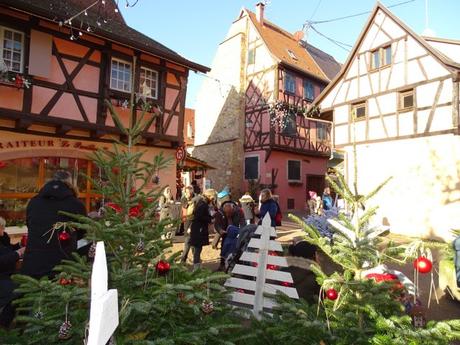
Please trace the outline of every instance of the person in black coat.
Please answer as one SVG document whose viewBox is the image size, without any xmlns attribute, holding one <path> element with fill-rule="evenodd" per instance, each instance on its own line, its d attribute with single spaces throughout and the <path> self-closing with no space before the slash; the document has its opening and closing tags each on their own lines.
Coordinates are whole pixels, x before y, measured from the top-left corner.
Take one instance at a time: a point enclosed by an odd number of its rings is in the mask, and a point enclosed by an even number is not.
<svg viewBox="0 0 460 345">
<path fill-rule="evenodd" d="M 195 197 L 200 199 L 198 199 L 195 204 L 193 219 L 191 225 L 190 244 L 193 251 L 193 259 L 194 269 L 198 269 L 201 264 L 201 255 L 202 247 L 209 244 L 209 232 L 208 228 L 212 221 L 214 215 L 210 213 L 210 209 L 216 201 L 217 195 L 216 191 L 212 189 L 207 189 L 202 196 Z"/>
<path fill-rule="evenodd" d="M 59 241 L 59 233 L 63 231 L 61 229 L 53 231 L 52 229 L 55 223 L 71 221 L 71 218 L 59 213 L 62 211 L 79 215 L 86 215 L 85 205 L 77 198 L 76 190 L 73 186 L 71 176 L 69 172 L 62 170 L 58 170 L 55 174 L 52 180 L 46 183 L 36 196 L 32 198 L 28 204 L 26 211 L 26 222 L 28 229 L 28 242 L 25 253 L 21 273 L 38 279 L 44 276 L 52 277 L 54 274 L 52 269 L 64 259 L 71 259 L 71 253 L 77 251 L 77 240 L 82 238 L 83 234 L 80 230 L 74 231 L 67 230 L 70 235 L 70 239 L 65 241 Z"/>
<path fill-rule="evenodd" d="M 298 293 L 299 297 L 304 299 L 311 304 L 312 304 L 318 301 L 318 296 L 320 291 L 320 287 L 316 280 L 316 276 L 310 268 L 313 264 L 318 264 L 317 253 L 317 247 L 305 241 L 301 241 L 294 244 L 290 245 L 288 249 L 290 256 L 287 257 L 288 268 L 287 271 L 291 273 L 294 285 Z"/>
<path fill-rule="evenodd" d="M 7 328 L 11 323 L 15 315 L 15 310 L 11 303 L 14 298 L 14 289 L 16 288 L 16 284 L 11 280 L 10 276 L 16 272 L 16 263 L 22 258 L 25 248 L 19 248 L 19 245 L 11 245 L 10 239 L 8 235 L 4 230 L 5 226 L 5 220 L 0 217 L 0 326 Z"/>
</svg>

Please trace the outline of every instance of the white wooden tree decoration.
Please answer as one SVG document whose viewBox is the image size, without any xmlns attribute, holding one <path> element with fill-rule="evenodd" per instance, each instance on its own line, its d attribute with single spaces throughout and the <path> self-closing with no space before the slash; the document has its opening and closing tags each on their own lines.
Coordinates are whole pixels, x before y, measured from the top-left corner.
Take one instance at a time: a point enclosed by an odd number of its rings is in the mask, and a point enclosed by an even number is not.
<svg viewBox="0 0 460 345">
<path fill-rule="evenodd" d="M 231 303 L 238 306 L 252 309 L 255 317 L 260 319 L 262 311 L 270 312 L 276 303 L 273 299 L 274 295 L 279 291 L 292 298 L 299 299 L 296 289 L 292 286 L 293 282 L 291 274 L 287 272 L 280 271 L 280 269 L 288 266 L 286 258 L 276 255 L 276 252 L 282 252 L 281 244 L 274 239 L 277 237 L 275 229 L 271 225 L 270 215 L 267 212 L 261 224 L 257 229 L 253 238 L 251 238 L 246 251 L 241 256 L 238 264 L 236 264 L 231 273 L 232 277 L 226 280 L 225 286 L 236 289 L 231 295 Z"/>
<path fill-rule="evenodd" d="M 91 304 L 89 330 L 87 345 L 97 345 L 106 344 L 119 324 L 118 301 L 117 289 L 108 290 L 108 277 L 107 264 L 104 243 L 101 241 L 97 243 L 91 279 Z"/>
</svg>

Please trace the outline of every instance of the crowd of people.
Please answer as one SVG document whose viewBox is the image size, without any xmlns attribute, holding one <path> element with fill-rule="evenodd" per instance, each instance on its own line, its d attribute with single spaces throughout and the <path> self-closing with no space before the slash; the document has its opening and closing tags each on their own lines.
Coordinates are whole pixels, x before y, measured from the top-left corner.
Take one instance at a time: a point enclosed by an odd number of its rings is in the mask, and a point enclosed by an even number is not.
<svg viewBox="0 0 460 345">
<path fill-rule="evenodd" d="M 68 240 L 60 242 L 56 225 L 72 220 L 60 212 L 64 211 L 73 214 L 86 215 L 85 205 L 78 199 L 78 193 L 72 182 L 72 174 L 61 169 L 54 174 L 53 179 L 45 184 L 36 196 L 31 199 L 26 208 L 26 223 L 28 230 L 27 245 L 11 244 L 10 238 L 5 231 L 5 219 L 0 218 L 0 326 L 8 327 L 14 318 L 15 312 L 12 302 L 17 296 L 14 291 L 16 286 L 11 279 L 11 274 L 18 273 L 39 279 L 46 276 L 52 279 L 56 273 L 52 270 L 64 259 L 70 259 L 72 252 L 77 252 L 77 241 L 85 236 L 81 230 L 68 232 Z M 225 270 L 228 258 L 233 254 L 244 230 L 257 228 L 267 213 L 273 227 L 281 225 L 282 213 L 279 205 L 269 189 L 262 189 L 257 202 L 248 192 L 237 200 L 233 200 L 229 190 L 225 189 L 219 193 L 213 189 L 208 189 L 202 192 L 196 183 L 185 187 L 180 200 L 184 246 L 180 262 L 185 264 L 191 251 L 194 270 L 201 268 L 201 256 L 203 247 L 211 244 L 214 249 L 220 248 L 220 260 L 218 270 Z M 289 254 L 297 259 L 290 259 L 290 269 L 296 283 L 303 287 L 300 296 L 316 291 L 314 278 L 307 268 L 316 257 L 316 249 L 304 242 L 299 242 L 289 247 Z M 160 221 L 170 217 L 172 205 L 176 203 L 170 187 L 166 187 L 158 201 L 158 212 Z M 330 202 L 323 197 L 322 207 L 327 208 Z M 85 254 L 85 246 L 78 249 L 81 254 Z M 216 233 L 210 242 L 210 231 Z"/>
</svg>

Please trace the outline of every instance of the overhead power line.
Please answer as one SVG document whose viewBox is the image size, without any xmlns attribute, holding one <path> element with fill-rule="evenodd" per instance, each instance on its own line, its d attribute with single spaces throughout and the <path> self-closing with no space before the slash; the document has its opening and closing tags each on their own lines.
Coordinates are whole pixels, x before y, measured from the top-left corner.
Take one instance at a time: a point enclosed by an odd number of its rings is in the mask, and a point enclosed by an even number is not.
<svg viewBox="0 0 460 345">
<path fill-rule="evenodd" d="M 366 12 L 362 12 L 354 14 L 341 17 L 334 18 L 332 19 L 317 21 L 307 21 L 306 24 L 309 23 L 310 25 L 313 24 L 320 24 L 338 21 L 342 20 L 356 17 L 368 14 L 372 12 L 373 11 L 364 11 Z M 391 5 L 387 6 L 387 8 L 391 8 L 399 6 L 410 3 L 415 1 L 417 0 L 409 0 L 401 2 Z"/>
</svg>

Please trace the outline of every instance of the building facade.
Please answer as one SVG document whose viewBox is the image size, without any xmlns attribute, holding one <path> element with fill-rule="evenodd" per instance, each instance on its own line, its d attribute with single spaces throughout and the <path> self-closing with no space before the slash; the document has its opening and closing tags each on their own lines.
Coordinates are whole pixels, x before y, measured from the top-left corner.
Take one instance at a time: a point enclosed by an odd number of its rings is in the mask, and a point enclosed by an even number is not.
<svg viewBox="0 0 460 345">
<path fill-rule="evenodd" d="M 85 0 L 49 1 L 7 0 L 0 3 L 0 62 L 1 68 L 0 91 L 0 214 L 9 220 L 23 220 L 26 203 L 52 175 L 56 169 L 64 168 L 72 172 L 88 209 L 94 207 L 97 196 L 83 174 L 97 178 L 101 173 L 87 155 L 99 148 L 110 148 L 114 139 L 124 140 L 122 133 L 115 125 L 108 111 L 106 101 L 113 105 L 125 126 L 129 123 L 131 95 L 135 91 L 136 118 L 144 104 L 164 109 L 144 135 L 141 143 L 136 149 L 145 151 L 144 160 L 152 160 L 158 153 L 173 157 L 177 147 L 183 144 L 183 126 L 188 70 L 207 72 L 207 68 L 188 60 L 166 47 L 129 27 L 119 12 L 115 1 L 100 2 L 94 7 L 89 7 L 94 1 Z M 175 186 L 176 169 L 175 164 L 160 173 L 160 184 Z M 81 13 L 87 8 L 87 14 L 73 18 L 74 14 Z"/>
<path fill-rule="evenodd" d="M 331 125 L 330 121 L 319 119 L 312 114 L 310 104 L 341 67 L 333 58 L 270 22 L 264 18 L 264 4 L 258 3 L 255 13 L 243 8 L 238 17 L 232 24 L 225 40 L 219 45 L 209 75 L 204 82 L 197 99 L 196 110 L 196 127 L 194 156 L 204 159 L 217 169 L 207 174 L 214 188 L 221 189 L 228 185 L 236 196 L 254 188 L 268 187 L 278 196 L 282 210 L 304 210 L 307 190 L 322 191 L 328 161 L 330 157 Z"/>
<path fill-rule="evenodd" d="M 379 206 L 377 221 L 390 226 L 391 231 L 405 235 L 447 239 L 451 237 L 450 230 L 458 227 L 460 223 L 460 164 L 459 101 L 460 41 L 437 39 L 419 36 L 382 5 L 377 4 L 341 71 L 317 99 L 323 114 L 334 118 L 334 146 L 345 153 L 345 175 L 350 183 L 354 178 L 354 164 L 357 164 L 357 177 L 359 193 L 365 194 L 389 177 L 394 177 L 371 201 Z M 356 158 L 353 152 L 353 143 L 356 143 Z"/>
</svg>

